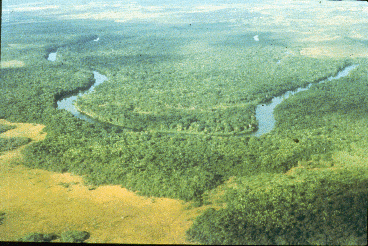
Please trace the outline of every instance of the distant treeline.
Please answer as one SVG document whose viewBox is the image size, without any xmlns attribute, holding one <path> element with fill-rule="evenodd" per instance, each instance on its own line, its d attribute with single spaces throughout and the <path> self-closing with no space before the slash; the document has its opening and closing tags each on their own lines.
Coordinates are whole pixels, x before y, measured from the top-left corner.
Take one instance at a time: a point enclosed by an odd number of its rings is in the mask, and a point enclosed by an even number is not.
<svg viewBox="0 0 368 246">
<path fill-rule="evenodd" d="M 47 58 L 49 54 L 50 53 L 55 52 L 60 48 L 69 46 L 74 45 L 80 44 L 84 44 L 98 38 L 98 35 L 93 34 L 89 34 L 87 35 L 80 35 L 73 38 L 71 38 L 59 44 L 49 45 L 51 46 L 46 46 L 45 51 L 46 53 L 45 58 Z"/>
</svg>

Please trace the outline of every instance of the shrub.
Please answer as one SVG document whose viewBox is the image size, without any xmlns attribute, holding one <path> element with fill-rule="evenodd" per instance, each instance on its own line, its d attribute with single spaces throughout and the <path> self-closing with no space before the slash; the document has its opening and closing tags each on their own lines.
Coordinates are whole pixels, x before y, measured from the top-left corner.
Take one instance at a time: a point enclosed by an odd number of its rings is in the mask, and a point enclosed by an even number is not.
<svg viewBox="0 0 368 246">
<path fill-rule="evenodd" d="M 51 242 L 53 240 L 57 239 L 58 237 L 57 235 L 52 233 L 50 234 L 32 233 L 31 233 L 22 238 L 18 239 L 18 241 L 23 242 Z"/>
<path fill-rule="evenodd" d="M 18 147 L 26 144 L 30 142 L 31 140 L 30 138 L 20 137 L 14 137 L 12 138 L 0 138 L 0 152 L 5 151 L 16 149 Z"/>
<path fill-rule="evenodd" d="M 88 239 L 90 236 L 90 234 L 88 232 L 84 231 L 77 231 L 74 230 L 70 231 L 66 231 L 61 234 L 61 242 L 79 243 L 81 243 Z"/>
<path fill-rule="evenodd" d="M 6 213 L 1 211 L 0 212 L 0 225 L 4 224 L 3 223 L 2 221 L 6 218 L 5 217 Z"/>
<path fill-rule="evenodd" d="M 1 124 L 0 125 L 0 134 L 9 130 L 16 128 L 16 126 Z"/>
</svg>

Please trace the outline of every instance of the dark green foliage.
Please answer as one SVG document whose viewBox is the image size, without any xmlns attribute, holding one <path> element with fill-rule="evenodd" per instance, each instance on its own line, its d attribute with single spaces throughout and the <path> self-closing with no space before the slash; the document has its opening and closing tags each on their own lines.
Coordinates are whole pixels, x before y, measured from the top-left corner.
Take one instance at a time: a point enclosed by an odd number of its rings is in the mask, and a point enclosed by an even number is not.
<svg viewBox="0 0 368 246">
<path fill-rule="evenodd" d="M 60 185 L 65 188 L 69 188 L 70 187 L 70 183 L 61 182 L 57 184 Z"/>
<path fill-rule="evenodd" d="M 5 220 L 6 214 L 6 213 L 1 211 L 0 212 L 0 225 L 4 224 L 3 223 L 4 218 Z"/>
<path fill-rule="evenodd" d="M 60 236 L 54 233 L 45 234 L 41 233 L 32 233 L 25 236 L 17 240 L 17 241 L 24 242 L 50 242 L 52 241 L 60 238 L 60 242 L 75 243 L 81 243 L 88 239 L 90 237 L 90 233 L 89 233 L 85 231 L 81 231 L 71 230 L 73 231 L 68 231 L 62 232 Z"/>
<path fill-rule="evenodd" d="M 53 233 L 49 234 L 36 233 L 32 233 L 27 235 L 22 238 L 21 238 L 16 241 L 25 242 L 50 242 L 58 238 L 58 236 L 57 235 Z"/>
<path fill-rule="evenodd" d="M 193 240 L 205 244 L 313 244 L 317 241 L 321 244 L 340 244 L 350 236 L 354 236 L 357 241 L 367 232 L 367 212 L 368 180 L 364 174 L 359 176 L 355 173 L 343 171 L 336 174 L 329 172 L 318 172 L 308 173 L 303 176 L 304 181 L 293 182 L 293 178 L 298 176 L 291 177 L 276 175 L 272 177 L 263 175 L 256 178 L 243 179 L 238 185 L 242 188 L 230 190 L 227 197 L 228 209 L 210 210 L 198 217 L 193 226 L 188 232 L 188 236 Z M 323 241 L 319 241 L 322 235 Z"/>
<path fill-rule="evenodd" d="M 30 138 L 22 137 L 15 137 L 11 138 L 0 138 L 0 152 L 16 149 L 18 147 L 26 144 L 30 142 L 31 140 Z"/>
<path fill-rule="evenodd" d="M 80 140 L 72 139 L 67 135 L 72 133 L 58 134 L 57 141 L 53 141 L 49 138 L 42 142 L 35 143 L 27 152 L 29 159 L 27 165 L 45 168 L 58 171 L 70 171 L 82 174 L 88 174 L 88 180 L 95 184 L 103 184 L 108 183 L 121 184 L 129 188 L 140 191 L 144 194 L 154 194 L 158 196 L 165 196 L 178 197 L 188 200 L 201 195 L 204 191 L 217 186 L 222 180 L 222 176 L 227 175 L 221 169 L 226 163 L 219 154 L 214 153 L 203 144 L 206 140 L 196 136 L 184 138 L 176 136 L 166 136 L 156 137 L 148 133 L 126 134 L 116 135 L 114 139 L 95 139 L 92 135 L 100 133 L 91 131 L 82 134 Z M 76 149 L 69 149 L 70 146 L 84 146 L 84 151 Z M 193 142 L 187 143 L 188 138 Z M 37 160 L 32 156 L 38 156 Z"/>
<path fill-rule="evenodd" d="M 62 233 L 61 232 L 60 240 L 61 242 L 76 243 L 81 243 L 88 239 L 90 236 L 90 234 L 88 232 L 84 231 L 66 231 Z"/>
<path fill-rule="evenodd" d="M 367 172 L 363 162 L 360 168 L 353 168 L 350 162 L 345 164 L 350 170 L 344 169 L 333 171 L 324 170 L 308 171 L 302 171 L 290 176 L 270 175 L 256 175 L 244 178 L 237 184 L 239 188 L 228 192 L 228 209 L 214 210 L 209 211 L 197 218 L 188 235 L 192 240 L 206 244 L 228 243 L 233 244 L 328 244 L 352 245 L 366 244 L 367 226 L 367 199 L 368 187 Z M 367 94 L 367 66 L 361 66 L 351 76 L 332 82 L 315 86 L 321 90 L 311 90 L 289 99 L 279 105 L 276 113 L 278 124 L 274 135 L 263 138 L 251 138 L 248 142 L 248 146 L 255 150 L 264 150 L 259 152 L 263 160 L 271 159 L 277 156 L 267 151 L 273 150 L 276 154 L 279 147 L 286 148 L 279 153 L 283 155 L 289 152 L 295 161 L 313 160 L 317 163 L 321 160 L 330 160 L 330 153 L 335 150 L 351 150 L 351 142 L 365 150 L 367 136 L 366 127 L 366 108 L 367 104 L 363 95 Z M 277 158 L 268 163 L 278 163 Z"/>
<path fill-rule="evenodd" d="M 344 77 L 337 80 L 330 81 L 313 86 L 310 90 L 301 93 L 296 96 L 290 98 L 281 104 L 277 106 L 275 110 L 278 128 L 281 132 L 286 129 L 317 129 L 322 126 L 326 126 L 327 117 L 333 115 L 343 117 L 349 119 L 356 119 L 363 118 L 368 112 L 368 100 L 366 95 L 368 94 L 368 70 L 367 66 L 362 64 L 357 68 L 355 72 L 347 77 Z M 338 128 L 336 123 L 329 128 Z"/>
<path fill-rule="evenodd" d="M 262 101 L 266 101 L 286 91 L 305 85 L 309 82 L 317 81 L 337 72 L 337 69 L 343 66 L 342 61 L 321 61 L 309 58 L 288 58 L 284 63 L 297 64 L 304 64 L 301 70 L 292 70 L 286 65 L 281 67 L 272 61 L 274 56 L 267 48 L 258 49 L 257 57 L 262 55 L 264 70 L 260 74 L 258 66 L 260 61 L 253 57 L 255 51 L 251 49 L 242 50 L 242 56 L 250 57 L 246 60 L 235 61 L 228 61 L 236 67 L 247 67 L 247 70 L 239 69 L 225 69 L 217 64 L 212 64 L 211 69 L 198 70 L 191 67 L 196 63 L 182 58 L 178 61 L 168 61 L 164 59 L 152 62 L 130 57 L 129 67 L 123 67 L 106 82 L 96 88 L 96 93 L 85 95 L 77 100 L 77 106 L 84 112 L 102 121 L 134 129 L 176 133 L 211 134 L 227 135 L 248 133 L 254 130 L 257 123 L 254 116 L 256 104 Z M 182 62 L 187 66 L 189 70 L 178 70 L 174 64 Z M 80 60 L 73 55 L 68 53 L 63 56 L 76 62 Z M 215 54 L 223 59 L 229 59 L 227 55 L 219 51 Z"/>
<path fill-rule="evenodd" d="M 0 124 L 0 134 L 9 130 L 17 128 L 15 127 L 17 126 L 8 125 Z"/>
<path fill-rule="evenodd" d="M 0 79 L 0 98 L 1 102 L 6 102 L 0 104 L 0 117 L 22 121 L 36 121 L 40 122 L 47 114 L 52 114 L 52 110 L 55 103 L 55 99 L 87 87 L 93 83 L 93 74 L 80 71 L 71 67 L 62 65 L 48 66 L 42 62 L 38 62 L 38 65 L 28 68 L 2 69 Z M 56 68 L 59 73 L 54 73 Z"/>
<path fill-rule="evenodd" d="M 27 165 L 57 171 L 69 171 L 83 175 L 87 173 L 87 180 L 96 185 L 109 183 L 120 184 L 146 195 L 167 196 L 189 200 L 201 195 L 205 191 L 215 187 L 230 176 L 248 176 L 262 172 L 284 172 L 297 164 L 298 160 L 305 159 L 307 160 L 318 154 L 327 154 L 335 148 L 327 141 L 317 136 L 309 139 L 300 138 L 300 142 L 296 143 L 291 139 L 287 137 L 257 138 L 233 138 L 207 137 L 199 135 L 171 135 L 148 133 L 114 133 L 112 129 L 104 130 L 98 127 L 92 127 L 86 123 L 80 123 L 71 119 L 67 121 L 56 120 L 62 127 L 54 127 L 46 140 L 36 143 L 27 150 Z"/>
<path fill-rule="evenodd" d="M 90 34 L 86 35 L 82 35 L 74 37 L 64 41 L 63 43 L 50 45 L 44 49 L 46 53 L 45 58 L 47 58 L 49 53 L 54 52 L 55 52 L 60 48 L 74 45 L 83 44 L 84 44 L 93 40 L 97 38 L 98 37 L 97 35 Z"/>
<path fill-rule="evenodd" d="M 207 210 L 200 216 L 196 220 L 193 226 L 188 230 L 187 234 L 190 240 L 204 244 L 214 245 L 218 245 L 225 244 L 223 245 L 246 244 L 252 244 L 253 240 L 242 230 L 245 226 L 240 216 L 233 211 L 222 209 L 218 211 L 212 208 Z"/>
</svg>

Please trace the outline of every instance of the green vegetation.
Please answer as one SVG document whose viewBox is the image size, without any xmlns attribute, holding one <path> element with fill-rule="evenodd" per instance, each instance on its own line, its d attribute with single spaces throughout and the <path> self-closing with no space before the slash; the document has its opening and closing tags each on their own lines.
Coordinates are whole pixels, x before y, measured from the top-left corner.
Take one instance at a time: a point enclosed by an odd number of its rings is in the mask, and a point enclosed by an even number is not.
<svg viewBox="0 0 368 246">
<path fill-rule="evenodd" d="M 22 242 L 50 242 L 59 238 L 57 235 L 53 233 L 49 234 L 35 233 L 31 233 L 17 240 L 17 241 Z"/>
<path fill-rule="evenodd" d="M 141 59 L 130 59 L 129 66 L 123 67 L 106 82 L 101 85 L 96 89 L 96 93 L 85 95 L 77 101 L 77 107 L 83 112 L 101 121 L 141 131 L 145 130 L 176 133 L 198 133 L 227 135 L 248 133 L 255 130 L 257 123 L 255 117 L 255 106 L 287 91 L 303 86 L 311 82 L 320 80 L 336 73 L 345 64 L 340 61 L 311 59 L 298 56 L 284 58 L 282 67 L 276 63 L 277 57 L 269 47 L 264 47 L 232 51 L 220 49 L 212 50 L 212 62 L 208 62 L 203 69 L 197 69 L 196 62 L 187 57 L 172 59 L 153 59 L 147 55 Z M 300 70 L 290 69 L 299 65 Z M 181 70 L 179 64 L 186 68 Z M 235 55 L 239 60 L 232 59 Z M 262 62 L 262 69 L 258 66 Z M 63 59 L 69 58 L 66 54 Z M 215 61 L 222 59 L 221 63 Z"/>
<path fill-rule="evenodd" d="M 0 225 L 4 224 L 3 223 L 4 218 L 5 220 L 6 214 L 6 213 L 2 211 L 0 211 Z"/>
<path fill-rule="evenodd" d="M 60 240 L 61 242 L 76 243 L 81 243 L 88 239 L 90 236 L 90 234 L 88 232 L 84 231 L 66 231 L 62 233 L 61 232 Z"/>
<path fill-rule="evenodd" d="M 278 126 L 277 129 L 284 130 L 288 129 L 292 130 L 307 129 L 311 130 L 320 128 L 322 126 L 329 126 L 329 131 L 334 131 L 336 135 L 345 134 L 352 130 L 348 125 L 344 126 L 348 129 L 344 131 L 336 131 L 334 129 L 341 127 L 341 120 L 353 122 L 359 119 L 364 119 L 368 109 L 367 97 L 368 89 L 367 83 L 368 75 L 367 61 L 362 60 L 358 61 L 361 65 L 351 75 L 342 78 L 336 81 L 335 80 L 319 84 L 312 86 L 310 90 L 301 93 L 296 96 L 290 98 L 276 108 L 276 118 Z M 331 120 L 331 125 L 325 122 Z"/>
<path fill-rule="evenodd" d="M 88 239 L 90 236 L 89 232 L 83 231 L 77 231 L 73 230 L 75 231 L 68 231 L 62 232 L 60 236 L 54 233 L 47 234 L 39 233 L 32 233 L 25 236 L 17 240 L 17 241 L 24 242 L 50 242 L 55 240 L 60 239 L 60 242 L 75 243 L 81 243 Z"/>
<path fill-rule="evenodd" d="M 65 188 L 69 188 L 70 187 L 70 183 L 61 182 L 57 184 L 60 185 Z"/>
<path fill-rule="evenodd" d="M 61 182 L 57 184 L 65 188 L 69 188 L 71 185 L 75 185 L 79 183 L 77 182 Z"/>
<path fill-rule="evenodd" d="M 210 209 L 200 216 L 188 232 L 188 237 L 192 240 L 206 244 L 306 244 L 319 245 L 323 244 L 350 245 L 365 245 L 367 240 L 367 199 L 368 187 L 367 158 L 368 120 L 365 114 L 368 110 L 365 96 L 368 91 L 367 81 L 368 69 L 366 61 L 361 61 L 361 66 L 351 76 L 316 86 L 310 90 L 292 97 L 277 107 L 276 116 L 278 124 L 274 134 L 286 136 L 298 145 L 312 145 L 313 147 L 303 151 L 304 155 L 299 157 L 299 167 L 286 174 L 259 174 L 247 177 L 239 177 L 227 192 L 227 208 L 218 210 Z M 349 151 L 356 159 L 348 161 L 341 161 L 331 156 L 338 150 Z M 324 142 L 316 143 L 324 138 Z"/>
<path fill-rule="evenodd" d="M 307 245 L 311 244 L 322 245 L 332 244 L 337 245 L 354 245 L 367 243 L 367 197 L 368 193 L 367 180 L 367 171 L 365 167 L 357 172 L 345 170 L 320 170 L 312 171 L 300 169 L 291 175 L 274 174 L 276 175 L 263 174 L 245 178 L 238 178 L 236 187 L 229 190 L 227 196 L 227 208 L 218 210 L 209 209 L 196 220 L 192 228 L 188 231 L 188 235 L 194 240 L 206 244 L 255 244 L 290 245 L 302 244 Z"/>
<path fill-rule="evenodd" d="M 188 31 L 184 37 L 169 32 L 167 26 L 95 22 L 82 30 L 76 28 L 85 22 L 72 21 L 66 23 L 57 31 L 44 32 L 56 23 L 38 23 L 36 28 L 14 28 L 11 35 L 2 35 L 2 61 L 23 60 L 25 67 L 0 69 L 0 117 L 12 121 L 46 124 L 47 139 L 30 145 L 24 152 L 27 166 L 84 175 L 89 185 L 118 184 L 145 195 L 178 198 L 188 201 L 195 200 L 197 204 L 207 203 L 206 194 L 231 177 L 236 177 L 236 184 L 227 193 L 226 208 L 219 210 L 209 210 L 198 218 L 188 233 L 191 239 L 199 243 L 240 244 L 333 244 L 362 243 L 366 231 L 367 185 L 367 125 L 368 63 L 366 59 L 344 60 L 307 58 L 299 55 L 297 49 L 265 45 L 243 46 L 227 46 L 212 42 L 217 30 L 204 25 L 202 32 Z M 336 74 L 339 69 L 353 62 L 361 65 L 347 77 L 314 86 L 309 90 L 291 97 L 276 108 L 277 126 L 272 132 L 258 138 L 245 135 L 256 128 L 255 106 L 287 91 Z M 77 107 L 102 122 L 93 124 L 75 118 L 70 112 L 55 109 L 55 102 L 63 96 L 88 87 L 93 83 L 93 69 L 105 75 L 110 79 L 97 87 L 94 92 L 77 99 Z M 357 164 L 352 161 L 337 162 L 334 156 L 342 150 L 358 159 Z M 64 240 L 77 240 L 87 237 L 85 233 L 71 233 L 63 235 Z M 48 53 L 58 48 L 57 62 L 50 62 L 45 59 Z M 101 33 L 100 42 L 85 42 L 95 38 L 91 33 Z M 295 171 L 290 175 L 285 173 L 296 166 L 303 166 L 305 170 Z M 38 233 L 29 239 L 44 239 Z"/>
<path fill-rule="evenodd" d="M 46 61 L 41 60 L 36 67 L 8 68 L 2 69 L 1 74 L 1 87 L 2 93 L 1 97 L 3 102 L 0 106 L 0 117 L 10 119 L 21 121 L 39 121 L 52 112 L 56 99 L 62 96 L 87 87 L 93 84 L 93 74 L 78 70 L 69 66 L 59 65 L 47 65 Z"/>
<path fill-rule="evenodd" d="M 7 151 L 15 149 L 20 146 L 24 145 L 30 142 L 31 140 L 30 138 L 20 137 L 15 137 L 11 138 L 0 138 L 0 153 L 4 151 Z"/>
<path fill-rule="evenodd" d="M 80 35 L 69 39 L 63 42 L 63 43 L 51 45 L 46 48 L 46 53 L 56 52 L 58 49 L 64 47 L 73 45 L 84 44 L 97 38 L 99 36 L 91 34 L 89 35 Z M 45 55 L 45 57 L 46 59 L 48 55 Z"/>
<path fill-rule="evenodd" d="M 0 134 L 9 130 L 17 128 L 15 127 L 17 126 L 10 125 L 0 124 Z"/>
</svg>

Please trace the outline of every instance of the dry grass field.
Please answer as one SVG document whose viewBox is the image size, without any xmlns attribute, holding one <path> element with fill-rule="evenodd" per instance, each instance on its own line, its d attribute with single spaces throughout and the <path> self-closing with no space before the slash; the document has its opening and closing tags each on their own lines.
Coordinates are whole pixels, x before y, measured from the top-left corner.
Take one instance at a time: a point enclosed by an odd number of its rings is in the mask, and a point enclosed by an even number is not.
<svg viewBox="0 0 368 246">
<path fill-rule="evenodd" d="M 5 212 L 6 217 L 1 226 L 0 235 L 0 241 L 14 241 L 30 233 L 61 233 L 68 230 L 81 230 L 88 231 L 92 236 L 85 242 L 94 243 L 131 243 L 164 244 L 181 244 L 188 243 L 185 239 L 185 233 L 191 225 L 193 220 L 206 207 L 186 209 L 190 204 L 174 199 L 147 197 L 140 196 L 119 186 L 101 186 L 94 189 L 83 184 L 82 177 L 73 175 L 69 173 L 58 173 L 37 169 L 31 169 L 22 165 L 22 156 L 21 151 L 26 145 L 15 150 L 2 153 L 0 157 L 0 211 Z M 2 133 L 0 137 L 28 137 L 35 141 L 40 141 L 44 139 L 46 134 L 41 132 L 44 126 L 25 123 L 11 123 L 1 119 L 0 124 L 7 124 L 16 125 L 17 128 Z"/>
</svg>

